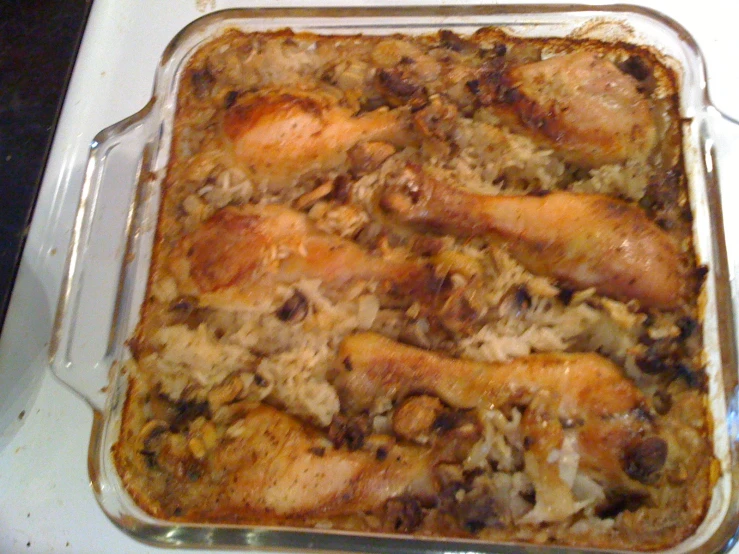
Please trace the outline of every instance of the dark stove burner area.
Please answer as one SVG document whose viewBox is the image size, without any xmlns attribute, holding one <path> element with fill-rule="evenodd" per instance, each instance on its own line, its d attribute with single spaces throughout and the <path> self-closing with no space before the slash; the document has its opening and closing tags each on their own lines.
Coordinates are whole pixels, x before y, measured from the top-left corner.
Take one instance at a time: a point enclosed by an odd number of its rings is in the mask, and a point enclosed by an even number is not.
<svg viewBox="0 0 739 554">
<path fill-rule="evenodd" d="M 1 0 L 0 5 L 0 329 L 4 320 L 23 245 L 26 237 L 59 113 L 92 0 Z"/>
</svg>

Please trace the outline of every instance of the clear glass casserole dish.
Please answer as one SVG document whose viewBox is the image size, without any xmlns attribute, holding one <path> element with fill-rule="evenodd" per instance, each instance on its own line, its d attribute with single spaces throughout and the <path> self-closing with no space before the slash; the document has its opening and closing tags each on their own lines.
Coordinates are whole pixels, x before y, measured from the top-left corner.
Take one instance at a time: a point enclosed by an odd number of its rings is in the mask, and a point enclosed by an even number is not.
<svg viewBox="0 0 739 554">
<path fill-rule="evenodd" d="M 577 37 L 619 41 L 652 47 L 665 56 L 680 78 L 680 109 L 683 123 L 684 155 L 694 217 L 694 241 L 699 260 L 710 268 L 705 290 L 704 347 L 706 352 L 711 412 L 715 423 L 713 442 L 721 470 L 707 517 L 696 533 L 673 550 L 717 552 L 730 546 L 739 523 L 733 419 L 736 367 L 731 292 L 725 249 L 719 185 L 713 161 L 711 134 L 721 117 L 708 101 L 702 59 L 693 41 L 682 28 L 658 14 L 637 8 L 509 6 L 394 9 L 233 10 L 210 15 L 192 24 L 175 37 L 164 54 L 158 70 L 153 99 L 141 112 L 99 133 L 93 144 L 75 227 L 51 345 L 52 368 L 59 377 L 86 398 L 96 412 L 88 462 L 95 494 L 108 517 L 125 531 L 141 540 L 168 545 L 301 549 L 431 551 L 494 551 L 544 547 L 496 544 L 456 540 L 431 540 L 323 531 L 216 525 L 174 524 L 152 518 L 139 509 L 123 488 L 109 453 L 116 440 L 129 379 L 117 364 L 128 356 L 126 341 L 135 329 L 146 286 L 159 207 L 159 188 L 167 169 L 179 76 L 193 52 L 207 39 L 230 27 L 261 31 L 285 28 L 331 34 L 429 33 L 444 27 L 464 35 L 484 26 L 503 27 L 508 33 L 528 37 Z"/>
</svg>

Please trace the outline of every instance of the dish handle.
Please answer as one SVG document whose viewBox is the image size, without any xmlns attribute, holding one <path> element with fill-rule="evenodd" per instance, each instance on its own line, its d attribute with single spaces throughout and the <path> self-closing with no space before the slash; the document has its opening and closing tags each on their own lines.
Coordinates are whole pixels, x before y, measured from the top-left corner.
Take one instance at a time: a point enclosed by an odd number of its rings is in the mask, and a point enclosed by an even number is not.
<svg viewBox="0 0 739 554">
<path fill-rule="evenodd" d="M 149 188 L 150 176 L 148 169 L 157 130 L 148 117 L 155 103 L 154 98 L 142 111 L 101 131 L 94 139 L 91 145 L 78 207 L 71 233 L 71 239 L 49 348 L 50 364 L 53 373 L 88 402 L 94 410 L 103 410 L 110 371 L 125 344 L 125 336 L 128 332 L 128 317 L 132 293 L 129 287 L 124 284 L 128 277 L 130 262 L 135 254 L 132 247 L 141 228 L 140 205 Z"/>
<path fill-rule="evenodd" d="M 739 218 L 736 213 L 739 208 L 739 122 L 713 106 L 709 106 L 706 110 L 709 133 L 705 134 L 704 145 L 705 162 L 709 173 L 714 173 L 716 182 L 720 183 L 720 199 L 723 227 L 723 237 L 715 237 L 725 244 L 731 294 L 730 304 L 733 310 L 734 353 L 739 352 L 738 318 L 739 314 Z M 739 382 L 739 375 L 733 382 Z"/>
<path fill-rule="evenodd" d="M 731 330 L 732 335 L 725 343 L 732 351 L 723 359 L 736 360 L 739 349 L 739 323 L 737 319 L 739 315 L 739 218 L 736 213 L 739 206 L 739 122 L 711 105 L 706 110 L 706 120 L 708 127 L 708 132 L 704 134 L 703 147 L 706 168 L 716 183 L 720 183 L 720 205 L 723 227 L 723 236 L 716 236 L 716 240 L 725 245 L 729 287 L 728 298 L 718 298 L 720 313 L 731 320 L 731 324 L 724 327 Z M 724 363 L 724 381 L 727 394 L 727 426 L 732 457 L 734 461 L 733 471 L 739 473 L 739 382 L 736 365 Z M 733 480 L 739 483 L 739 474 Z"/>
</svg>

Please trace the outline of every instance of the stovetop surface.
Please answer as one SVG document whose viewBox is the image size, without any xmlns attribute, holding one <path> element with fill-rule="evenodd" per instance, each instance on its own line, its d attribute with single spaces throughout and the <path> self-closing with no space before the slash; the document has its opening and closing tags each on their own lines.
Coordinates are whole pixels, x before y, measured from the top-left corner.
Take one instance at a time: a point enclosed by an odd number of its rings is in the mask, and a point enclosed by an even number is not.
<svg viewBox="0 0 739 554">
<path fill-rule="evenodd" d="M 41 180 L 62 102 L 92 0 L 4 0 L 0 5 L 0 328 L 1 328 Z"/>
</svg>

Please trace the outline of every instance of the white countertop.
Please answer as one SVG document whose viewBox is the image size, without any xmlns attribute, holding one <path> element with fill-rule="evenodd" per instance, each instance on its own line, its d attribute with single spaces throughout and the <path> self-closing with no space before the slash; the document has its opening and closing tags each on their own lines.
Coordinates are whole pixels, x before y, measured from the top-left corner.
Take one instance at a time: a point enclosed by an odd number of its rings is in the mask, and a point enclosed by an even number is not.
<svg viewBox="0 0 739 554">
<path fill-rule="evenodd" d="M 258 2 L 213 0 L 95 0 L 47 167 L 0 346 L 0 414 L 12 412 L 15 422 L 3 432 L 0 424 L 0 552 L 9 554 L 18 552 L 133 553 L 159 551 L 129 538 L 108 521 L 96 503 L 89 484 L 86 459 L 93 412 L 84 401 L 57 381 L 47 368 L 47 346 L 71 228 L 90 141 L 99 130 L 141 109 L 149 99 L 156 63 L 169 40 L 190 21 L 214 9 L 255 6 L 286 7 L 317 3 L 275 0 Z M 739 9 L 719 0 L 690 1 L 652 0 L 638 3 L 672 16 L 693 34 L 703 51 L 708 65 L 709 85 L 715 105 L 739 119 L 739 33 L 735 24 Z M 392 6 L 399 2 L 323 2 L 317 4 L 329 6 L 374 4 Z M 724 182 L 739 182 L 737 168 L 726 168 Z M 736 230 L 728 229 L 729 245 L 739 241 Z M 739 134 L 734 133 L 734 142 L 726 144 L 739 153 Z M 441 0 L 441 4 L 449 5 L 475 2 Z M 14 375 L 12 382 L 1 378 L 3 372 Z M 408 0 L 405 4 L 422 4 L 431 2 Z M 739 157 L 734 157 L 734 165 L 739 167 Z"/>
</svg>

